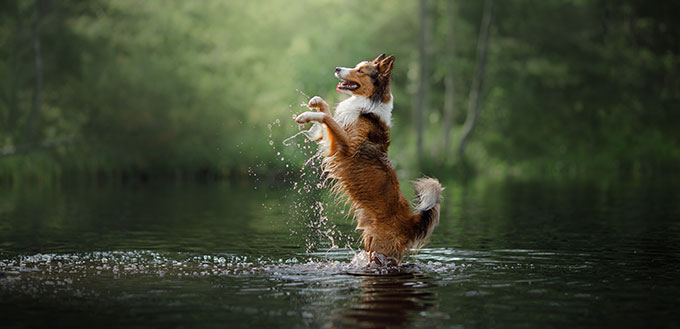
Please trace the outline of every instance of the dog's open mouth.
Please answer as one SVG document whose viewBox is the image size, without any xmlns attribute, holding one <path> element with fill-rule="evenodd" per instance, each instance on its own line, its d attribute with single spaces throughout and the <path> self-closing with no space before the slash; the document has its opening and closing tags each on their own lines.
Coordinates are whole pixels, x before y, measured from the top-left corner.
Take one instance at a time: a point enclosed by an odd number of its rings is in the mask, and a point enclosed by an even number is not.
<svg viewBox="0 0 680 329">
<path fill-rule="evenodd" d="M 352 81 L 346 80 L 341 80 L 338 84 L 336 88 L 337 92 L 338 91 L 344 90 L 353 91 L 359 88 L 361 86 L 357 83 Z"/>
</svg>

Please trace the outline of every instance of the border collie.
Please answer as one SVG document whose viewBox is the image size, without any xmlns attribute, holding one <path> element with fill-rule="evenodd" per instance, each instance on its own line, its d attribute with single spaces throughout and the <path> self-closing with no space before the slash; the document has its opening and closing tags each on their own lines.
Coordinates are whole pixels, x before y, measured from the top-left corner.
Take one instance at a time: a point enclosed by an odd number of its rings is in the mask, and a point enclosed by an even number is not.
<svg viewBox="0 0 680 329">
<path fill-rule="evenodd" d="M 370 253 L 372 262 L 387 265 L 398 265 L 408 250 L 421 248 L 426 244 L 439 221 L 442 186 L 435 178 L 421 178 L 413 182 L 417 200 L 414 211 L 410 210 L 410 203 L 400 191 L 397 175 L 388 156 L 389 136 L 393 98 L 390 88 L 391 74 L 395 57 L 382 54 L 373 60 L 360 62 L 353 68 L 337 67 L 334 74 L 340 81 L 335 89 L 350 96 L 339 104 L 332 115 L 328 105 L 320 96 L 313 97 L 306 106 L 318 112 L 306 111 L 295 118 L 297 123 L 319 122 L 326 128 L 321 138 L 321 147 L 326 152 L 322 164 L 324 172 L 335 182 L 332 189 L 346 198 L 357 221 L 357 229 L 362 230 L 361 237 L 365 250 Z"/>
</svg>

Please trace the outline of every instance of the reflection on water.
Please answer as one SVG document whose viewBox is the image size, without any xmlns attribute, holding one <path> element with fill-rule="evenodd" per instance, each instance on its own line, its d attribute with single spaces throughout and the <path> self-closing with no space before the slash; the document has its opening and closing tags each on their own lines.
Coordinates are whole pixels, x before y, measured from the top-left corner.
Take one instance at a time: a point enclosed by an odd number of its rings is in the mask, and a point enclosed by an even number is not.
<svg viewBox="0 0 680 329">
<path fill-rule="evenodd" d="M 374 275 L 362 276 L 359 284 L 360 294 L 349 306 L 339 310 L 336 316 L 344 326 L 362 328 L 379 328 L 386 327 L 405 328 L 411 319 L 416 315 L 432 309 L 437 302 L 436 296 L 432 291 L 436 284 L 430 283 L 431 279 L 423 275 L 405 272 L 388 275 Z"/>
<path fill-rule="evenodd" d="M 289 216 L 289 201 L 298 197 L 275 191 L 214 185 L 185 185 L 0 191 L 0 307 L 3 311 L 3 327 L 91 327 L 94 322 L 99 327 L 257 327 L 367 328 L 532 327 L 540 328 L 651 327 L 678 327 L 677 299 L 680 294 L 680 198 L 673 188 L 639 187 L 624 189 L 523 184 L 504 184 L 462 188 L 450 184 L 441 222 L 429 247 L 407 258 L 403 267 L 388 269 L 365 268 L 353 261 L 358 251 L 347 248 L 334 248 L 322 235 L 315 244 L 323 247 L 308 251 L 305 239 L 289 232 L 306 228 L 306 221 Z M 343 216 L 329 217 L 329 223 L 350 236 L 356 233 Z"/>
<path fill-rule="evenodd" d="M 303 254 L 293 258 L 274 260 L 262 258 L 254 259 L 232 255 L 191 255 L 180 253 L 161 253 L 152 251 L 102 252 L 71 254 L 40 254 L 0 259 L 0 294 L 10 297 L 3 302 L 22 301 L 26 298 L 60 300 L 68 296 L 92 303 L 112 303 L 121 308 L 123 302 L 141 298 L 140 292 L 119 287 L 120 283 L 143 287 L 154 281 L 170 283 L 182 280 L 217 281 L 217 286 L 245 281 L 250 283 L 238 287 L 238 294 L 273 298 L 293 295 L 309 302 L 299 315 L 310 324 L 326 327 L 380 328 L 385 327 L 410 327 L 414 322 L 428 322 L 427 312 L 437 304 L 434 279 L 424 273 L 431 272 L 457 271 L 457 265 L 437 262 L 410 263 L 400 267 L 382 268 L 359 266 L 350 259 L 356 255 L 348 250 L 332 250 L 324 253 L 337 260 L 316 260 L 313 254 Z M 259 313 L 263 311 L 258 304 L 251 304 L 249 310 L 243 305 L 224 305 L 230 311 Z M 176 294 L 177 290 L 160 288 L 152 290 L 156 298 Z M 285 314 L 296 313 L 268 310 L 269 314 Z M 201 297 L 186 291 L 182 295 L 196 298 Z M 262 279 L 275 282 L 262 283 Z M 157 305 L 161 308 L 169 305 Z"/>
</svg>

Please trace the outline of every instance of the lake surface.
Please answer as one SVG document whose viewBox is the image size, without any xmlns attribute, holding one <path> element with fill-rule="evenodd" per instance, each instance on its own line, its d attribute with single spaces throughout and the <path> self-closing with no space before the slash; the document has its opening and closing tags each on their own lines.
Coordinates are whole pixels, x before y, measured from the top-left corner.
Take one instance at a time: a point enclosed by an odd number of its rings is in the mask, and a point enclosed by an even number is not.
<svg viewBox="0 0 680 329">
<path fill-rule="evenodd" d="M 321 193 L 293 188 L 271 188 L 222 184 L 156 184 L 94 187 L 0 188 L 0 314 L 3 328 L 37 327 L 100 328 L 254 328 L 680 328 L 680 193 L 672 183 L 612 186 L 500 182 L 496 183 L 468 183 L 465 187 L 447 182 L 441 223 L 428 247 L 408 257 L 400 269 L 365 269 L 351 263 L 358 251 L 357 234 L 341 208 Z"/>
</svg>

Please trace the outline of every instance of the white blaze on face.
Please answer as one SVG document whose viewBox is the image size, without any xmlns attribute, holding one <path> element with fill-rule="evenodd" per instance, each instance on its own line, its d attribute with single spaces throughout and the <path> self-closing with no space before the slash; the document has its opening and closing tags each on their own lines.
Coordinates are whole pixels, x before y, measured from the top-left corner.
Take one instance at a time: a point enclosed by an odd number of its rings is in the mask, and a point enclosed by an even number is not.
<svg viewBox="0 0 680 329">
<path fill-rule="evenodd" d="M 335 75 L 338 79 L 346 79 L 347 76 L 351 70 L 350 68 L 341 67 L 337 67 L 339 68 L 336 68 Z"/>
</svg>

